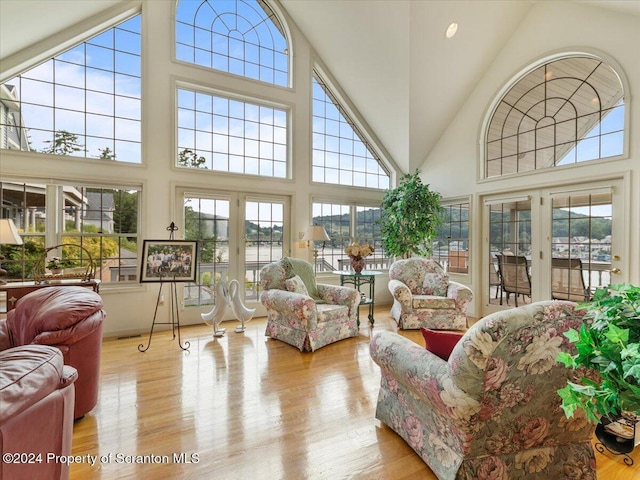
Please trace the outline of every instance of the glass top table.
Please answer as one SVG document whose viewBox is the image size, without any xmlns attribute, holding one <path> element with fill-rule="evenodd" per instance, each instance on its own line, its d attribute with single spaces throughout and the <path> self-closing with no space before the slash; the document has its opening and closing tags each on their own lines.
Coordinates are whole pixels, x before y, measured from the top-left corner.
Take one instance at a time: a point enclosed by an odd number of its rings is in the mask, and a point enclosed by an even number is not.
<svg viewBox="0 0 640 480">
<path fill-rule="evenodd" d="M 369 310 L 368 318 L 371 326 L 374 324 L 374 317 L 373 315 L 375 299 L 375 277 L 384 273 L 380 271 L 370 270 L 363 270 L 359 273 L 348 270 L 342 271 L 333 271 L 332 273 L 340 276 L 340 286 L 351 285 L 360 292 L 361 296 L 360 306 L 368 304 Z M 368 295 L 360 290 L 361 286 L 369 285 Z M 360 324 L 359 317 L 358 319 L 358 327 Z"/>
</svg>

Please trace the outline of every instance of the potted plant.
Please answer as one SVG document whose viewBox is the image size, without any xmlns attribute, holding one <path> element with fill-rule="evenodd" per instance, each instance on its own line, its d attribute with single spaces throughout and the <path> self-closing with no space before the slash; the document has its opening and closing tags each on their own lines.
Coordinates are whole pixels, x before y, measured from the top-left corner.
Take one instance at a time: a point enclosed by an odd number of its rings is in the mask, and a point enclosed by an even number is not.
<svg viewBox="0 0 640 480">
<path fill-rule="evenodd" d="M 55 256 L 51 257 L 47 263 L 46 267 L 52 274 L 57 275 L 62 273 L 64 268 L 70 265 L 68 261 L 59 257 Z"/>
<path fill-rule="evenodd" d="M 630 440 L 630 451 L 634 446 L 633 433 L 640 428 L 637 423 L 640 418 L 640 287 L 626 284 L 620 284 L 598 289 L 590 302 L 577 304 L 579 308 L 587 309 L 586 318 L 591 320 L 581 327 L 580 331 L 570 330 L 564 334 L 576 347 L 577 354 L 560 353 L 557 360 L 572 369 L 586 368 L 598 375 L 592 379 L 585 375 L 577 382 L 568 381 L 566 386 L 558 391 L 562 401 L 562 407 L 567 417 L 572 417 L 576 409 L 582 409 L 589 420 L 601 423 L 596 430 L 597 434 L 603 430 L 616 436 L 619 443 L 626 438 Z"/>
<path fill-rule="evenodd" d="M 387 256 L 407 258 L 413 255 L 427 256 L 431 254 L 432 247 L 431 243 L 442 223 L 442 218 L 444 210 L 441 204 L 442 195 L 429 189 L 429 185 L 423 184 L 419 176 L 419 169 L 413 174 L 406 174 L 401 177 L 398 187 L 387 191 L 381 205 L 381 216 L 380 220 L 382 244 Z"/>
</svg>

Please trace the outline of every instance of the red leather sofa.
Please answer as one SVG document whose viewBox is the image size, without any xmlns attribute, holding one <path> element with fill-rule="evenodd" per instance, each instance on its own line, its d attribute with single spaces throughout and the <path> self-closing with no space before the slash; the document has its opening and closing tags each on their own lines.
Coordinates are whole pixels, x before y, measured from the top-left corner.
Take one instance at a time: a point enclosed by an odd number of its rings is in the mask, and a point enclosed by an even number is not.
<svg viewBox="0 0 640 480">
<path fill-rule="evenodd" d="M 74 418 L 80 418 L 93 409 L 97 405 L 103 321 L 106 315 L 101 297 L 96 293 L 83 287 L 65 286 L 38 289 L 21 298 L 17 303 L 15 309 L 8 311 L 6 321 L 0 321 L 0 349 L 32 344 L 49 345 L 59 348 L 64 357 L 64 363 L 77 369 L 78 379 L 75 385 L 75 399 Z"/>
<path fill-rule="evenodd" d="M 64 364 L 62 352 L 54 347 L 39 345 L 27 345 L 0 351 L 0 455 L 0 480 L 28 479 L 33 480 L 69 479 L 69 466 L 62 459 L 71 455 L 74 400 L 74 382 L 77 378 L 77 370 Z"/>
</svg>

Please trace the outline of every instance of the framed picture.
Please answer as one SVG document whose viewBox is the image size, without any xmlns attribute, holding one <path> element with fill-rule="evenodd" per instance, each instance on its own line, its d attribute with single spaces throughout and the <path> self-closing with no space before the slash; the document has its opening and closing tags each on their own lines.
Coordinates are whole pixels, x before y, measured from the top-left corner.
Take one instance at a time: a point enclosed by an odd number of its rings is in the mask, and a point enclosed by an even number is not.
<svg viewBox="0 0 640 480">
<path fill-rule="evenodd" d="M 140 282 L 195 282 L 196 278 L 196 267 L 197 241 L 175 240 L 144 240 L 141 267 Z"/>
</svg>

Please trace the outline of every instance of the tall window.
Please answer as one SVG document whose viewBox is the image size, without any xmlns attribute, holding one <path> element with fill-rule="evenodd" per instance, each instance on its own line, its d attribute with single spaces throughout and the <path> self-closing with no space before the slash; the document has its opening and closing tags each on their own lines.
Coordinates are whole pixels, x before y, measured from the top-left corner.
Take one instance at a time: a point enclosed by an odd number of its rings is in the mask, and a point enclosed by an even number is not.
<svg viewBox="0 0 640 480">
<path fill-rule="evenodd" d="M 46 185 L 42 184 L 33 184 L 6 182 L 0 182 L 0 203 L 1 207 L 0 218 L 7 218 L 13 220 L 23 241 L 23 245 L 19 246 L 9 245 L 0 245 L 0 252 L 5 258 L 2 262 L 2 267 L 8 272 L 5 280 L 22 280 L 33 277 L 32 271 L 45 251 L 46 217 L 47 204 Z"/>
<path fill-rule="evenodd" d="M 381 211 L 379 207 L 360 206 L 356 206 L 355 239 L 359 241 L 361 240 L 365 240 L 375 248 L 373 258 L 380 258 L 384 257 L 381 240 L 381 227 L 378 222 L 381 215 Z"/>
<path fill-rule="evenodd" d="M 524 303 L 531 303 L 531 283 L 530 268 L 532 249 L 532 233 L 531 210 L 532 202 L 528 195 L 521 198 L 500 200 L 488 203 L 490 210 L 489 227 L 490 231 L 489 248 L 490 252 L 489 263 L 489 283 L 491 294 L 489 298 L 490 303 L 503 305 L 504 300 L 509 306 L 512 293 L 517 307 L 519 302 Z"/>
<path fill-rule="evenodd" d="M 141 163 L 141 56 L 140 15 L 137 15 L 0 85 L 1 123 L 0 147 L 53 154 L 105 159 L 135 163 Z"/>
<path fill-rule="evenodd" d="M 447 204 L 443 205 L 444 209 L 444 213 L 443 222 L 434 241 L 433 258 L 439 261 L 443 265 L 447 265 L 448 272 L 464 273 L 468 273 L 469 251 L 469 227 L 470 223 L 469 212 L 469 202 L 461 202 L 459 203 Z"/>
<path fill-rule="evenodd" d="M 185 305 L 196 306 L 215 303 L 221 281 L 239 280 L 240 293 L 248 301 L 258 301 L 260 294 L 259 272 L 267 264 L 280 259 L 288 248 L 286 241 L 285 220 L 288 216 L 286 202 L 283 198 L 264 196 L 255 197 L 251 194 L 228 193 L 210 194 L 192 194 L 184 192 L 185 238 L 191 240 L 197 240 L 199 248 L 196 283 L 185 283 L 184 294 Z M 244 219 L 241 219 L 241 211 L 244 211 Z M 238 226 L 243 230 L 238 232 Z"/>
<path fill-rule="evenodd" d="M 611 191 L 588 191 L 569 194 L 555 194 L 552 198 L 552 236 L 551 249 L 552 263 L 551 290 L 552 298 L 580 301 L 589 300 L 594 288 L 609 284 L 611 280 L 613 204 Z"/>
<path fill-rule="evenodd" d="M 99 187 L 6 182 L 1 184 L 2 217 L 13 219 L 23 239 L 24 245 L 8 247 L 8 254 L 3 252 L 9 259 L 2 263 L 8 266 L 9 278 L 17 280 L 29 279 L 44 273 L 42 259 L 46 248 L 63 244 L 68 245 L 56 252 L 69 267 L 79 266 L 84 267 L 92 263 L 95 270 L 95 276 L 103 282 L 137 281 L 138 212 L 139 192 L 136 188 L 109 188 Z M 61 219 L 53 232 L 46 231 L 47 216 Z"/>
<path fill-rule="evenodd" d="M 325 243 L 325 248 L 321 250 L 321 244 L 314 246 L 320 250 L 318 261 L 318 271 L 342 270 L 349 267 L 350 261 L 344 250 L 346 246 L 355 241 L 359 243 L 366 242 L 375 247 L 374 253 L 365 259 L 369 268 L 387 268 L 387 259 L 383 251 L 380 236 L 380 228 L 376 222 L 380 217 L 380 208 L 353 204 L 321 203 L 313 202 L 312 207 L 312 220 L 314 225 L 323 225 L 331 240 Z"/>
<path fill-rule="evenodd" d="M 521 255 L 531 258 L 531 200 L 527 197 L 516 200 L 490 204 L 490 248 L 491 254 Z"/>
<path fill-rule="evenodd" d="M 178 143 L 177 162 L 179 166 L 209 169 L 228 172 L 283 178 L 287 177 L 287 112 L 281 109 L 227 98 L 185 89 L 178 89 Z"/>
<path fill-rule="evenodd" d="M 327 203 L 312 203 L 312 223 L 315 225 L 323 225 L 331 240 L 325 243 L 318 258 L 318 271 L 329 271 L 341 269 L 341 262 L 345 262 L 348 258 L 344 252 L 344 248 L 351 243 L 351 209 L 350 205 Z M 320 248 L 320 245 L 314 245 L 315 248 Z"/>
<path fill-rule="evenodd" d="M 185 196 L 184 200 L 185 228 L 185 240 L 198 240 L 198 270 L 196 283 L 186 283 L 184 290 L 184 299 L 185 305 L 204 305 L 216 303 L 216 287 L 220 281 L 229 281 L 228 275 L 230 255 L 229 246 L 230 222 L 230 202 L 228 198 Z"/>
<path fill-rule="evenodd" d="M 281 86 L 288 87 L 289 49 L 282 24 L 267 3 L 262 0 L 233 0 L 229 1 L 207 0 L 180 0 L 177 7 L 176 18 L 176 56 L 179 60 Z"/>
<path fill-rule="evenodd" d="M 82 205 L 72 206 L 63 206 L 63 214 L 65 218 L 64 230 L 60 237 L 61 243 L 70 243 L 79 245 L 91 253 L 97 268 L 96 277 L 105 282 L 137 281 L 138 214 L 139 202 L 139 193 L 138 189 L 122 188 L 75 187 L 83 200 Z M 74 187 L 63 187 L 63 191 L 69 191 Z"/>
<path fill-rule="evenodd" d="M 582 56 L 577 56 L 552 61 L 533 70 L 513 85 L 500 101 L 492 115 L 486 134 L 486 148 L 485 177 L 492 177 L 623 155 L 625 126 L 624 117 L 625 102 L 623 86 L 619 77 L 613 68 L 598 59 Z"/>
<path fill-rule="evenodd" d="M 381 189 L 386 189 L 390 187 L 389 173 L 383 168 L 380 160 L 370 147 L 365 138 L 332 93 L 327 85 L 318 74 L 314 71 L 313 88 L 313 123 L 312 127 L 313 137 L 313 181 L 318 182 Z"/>
</svg>

